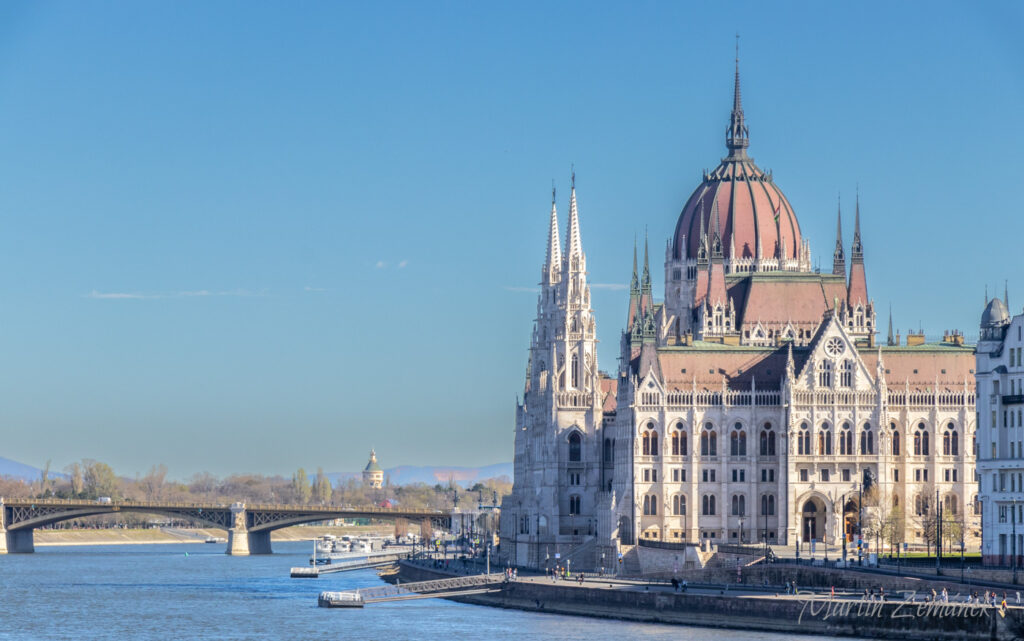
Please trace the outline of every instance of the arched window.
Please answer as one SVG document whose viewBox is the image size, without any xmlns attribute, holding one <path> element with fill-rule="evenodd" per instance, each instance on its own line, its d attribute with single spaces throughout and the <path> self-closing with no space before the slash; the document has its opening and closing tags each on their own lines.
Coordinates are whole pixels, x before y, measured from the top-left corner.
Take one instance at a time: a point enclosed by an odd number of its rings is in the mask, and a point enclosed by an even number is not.
<svg viewBox="0 0 1024 641">
<path fill-rule="evenodd" d="M 944 510 L 949 513 L 953 515 L 958 515 L 958 498 L 956 494 L 947 494 L 944 498 Z"/>
<path fill-rule="evenodd" d="M 763 456 L 774 456 L 776 453 L 775 435 L 771 423 L 766 422 L 760 436 L 760 454 Z"/>
<path fill-rule="evenodd" d="M 571 375 L 570 373 L 572 387 L 578 390 L 580 386 L 579 381 L 579 362 L 578 355 L 574 354 L 571 360 Z"/>
<path fill-rule="evenodd" d="M 844 360 L 840 367 L 840 386 L 850 388 L 853 384 L 853 362 L 850 360 Z"/>
<path fill-rule="evenodd" d="M 900 436 L 899 432 L 894 430 L 892 436 L 892 455 L 896 456 L 900 455 Z M 895 424 L 892 425 L 895 427 Z"/>
<path fill-rule="evenodd" d="M 918 425 L 914 435 L 914 456 L 927 456 L 929 451 L 929 435 L 925 425 L 922 421 Z"/>
<path fill-rule="evenodd" d="M 643 515 L 650 515 L 650 496 L 644 495 L 642 500 L 643 502 L 643 507 L 642 509 Z"/>
<path fill-rule="evenodd" d="M 701 456 L 713 456 L 717 455 L 717 437 L 712 424 L 713 423 L 707 422 L 704 427 L 701 434 Z"/>
<path fill-rule="evenodd" d="M 684 425 L 681 422 L 676 424 L 676 429 L 672 432 L 671 445 L 673 455 L 686 455 L 687 451 L 687 437 Z"/>
<path fill-rule="evenodd" d="M 714 495 L 704 495 L 702 498 L 702 515 L 716 515 L 716 499 Z"/>
<path fill-rule="evenodd" d="M 871 430 L 871 423 L 865 423 L 861 433 L 860 444 L 861 453 L 862 455 L 874 453 L 873 433 Z"/>
<path fill-rule="evenodd" d="M 805 455 L 812 455 L 811 446 L 811 437 L 808 424 L 807 423 L 803 423 L 797 438 L 798 454 Z"/>
<path fill-rule="evenodd" d="M 818 433 L 818 455 L 832 455 L 832 435 L 828 425 L 823 423 Z"/>
<path fill-rule="evenodd" d="M 578 515 L 581 513 L 580 506 L 580 495 L 572 495 L 569 499 L 569 515 Z"/>
<path fill-rule="evenodd" d="M 824 360 L 819 361 L 817 366 L 818 378 L 818 387 L 832 387 L 832 361 Z"/>
<path fill-rule="evenodd" d="M 954 456 L 958 455 L 959 443 L 958 432 L 957 434 L 955 423 L 949 422 L 943 436 L 943 454 L 948 456 L 950 455 Z"/>
<path fill-rule="evenodd" d="M 839 455 L 850 455 L 854 453 L 853 448 L 853 438 L 849 423 L 844 423 L 839 434 Z"/>
<path fill-rule="evenodd" d="M 581 459 L 581 438 L 579 432 L 574 432 L 568 437 L 569 453 L 569 461 L 574 462 L 579 462 Z"/>
<path fill-rule="evenodd" d="M 673 508 L 673 515 L 678 516 L 686 514 L 686 499 L 684 495 L 674 495 L 672 504 Z"/>
<path fill-rule="evenodd" d="M 742 456 L 746 455 L 746 436 L 745 431 L 742 430 L 742 425 L 737 422 L 730 436 L 730 455 L 735 456 Z"/>
<path fill-rule="evenodd" d="M 775 497 L 771 494 L 767 494 L 761 496 L 761 516 L 771 516 L 775 514 Z"/>
<path fill-rule="evenodd" d="M 604 453 L 603 460 L 606 462 L 613 462 L 613 452 L 612 443 L 611 439 L 605 438 L 604 441 Z"/>
<path fill-rule="evenodd" d="M 654 427 L 653 422 L 648 425 L 648 430 L 651 435 L 651 443 L 650 448 L 652 456 L 658 456 L 659 454 L 658 434 Z"/>
</svg>

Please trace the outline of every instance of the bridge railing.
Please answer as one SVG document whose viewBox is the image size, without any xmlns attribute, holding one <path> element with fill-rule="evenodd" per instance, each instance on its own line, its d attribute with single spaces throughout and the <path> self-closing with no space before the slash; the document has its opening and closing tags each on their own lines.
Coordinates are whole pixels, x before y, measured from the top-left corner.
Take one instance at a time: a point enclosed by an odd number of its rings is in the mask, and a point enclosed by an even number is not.
<svg viewBox="0 0 1024 641">
<path fill-rule="evenodd" d="M 82 499 L 36 498 L 10 498 L 4 500 L 7 505 L 21 505 L 28 504 L 35 505 L 81 507 L 120 507 L 178 509 L 230 509 L 231 504 L 139 501 L 125 500 L 106 502 Z M 447 513 L 440 510 L 389 508 L 374 506 L 337 506 L 282 504 L 246 504 L 245 509 L 249 511 L 286 511 L 336 513 L 346 512 L 389 515 L 397 513 L 410 516 L 437 517 L 445 516 Z"/>
</svg>

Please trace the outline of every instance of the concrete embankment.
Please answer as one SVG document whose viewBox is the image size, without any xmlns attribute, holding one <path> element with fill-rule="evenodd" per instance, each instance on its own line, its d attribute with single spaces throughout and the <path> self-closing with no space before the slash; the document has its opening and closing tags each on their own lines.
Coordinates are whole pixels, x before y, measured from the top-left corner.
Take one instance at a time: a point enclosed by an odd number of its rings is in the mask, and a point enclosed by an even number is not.
<svg viewBox="0 0 1024 641">
<path fill-rule="evenodd" d="M 456 597 L 451 600 L 474 604 L 552 613 L 707 627 L 824 635 L 921 640 L 968 640 L 1015 639 L 1024 635 L 1024 608 L 1009 607 L 1001 614 L 998 608 L 960 603 L 927 603 L 905 600 L 869 601 L 850 599 L 829 600 L 826 595 L 716 594 L 679 593 L 656 587 L 593 581 L 580 586 L 572 582 L 551 583 L 544 579 L 508 583 L 500 593 Z M 402 562 L 397 576 L 403 582 L 421 581 L 451 576 L 428 567 Z"/>
</svg>

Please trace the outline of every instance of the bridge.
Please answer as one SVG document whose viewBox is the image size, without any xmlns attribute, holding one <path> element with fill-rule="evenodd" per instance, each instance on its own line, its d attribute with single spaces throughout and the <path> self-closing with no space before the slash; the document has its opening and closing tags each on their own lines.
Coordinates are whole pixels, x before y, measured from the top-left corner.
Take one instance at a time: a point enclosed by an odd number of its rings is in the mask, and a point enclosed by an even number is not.
<svg viewBox="0 0 1024 641">
<path fill-rule="evenodd" d="M 272 554 L 270 532 L 282 528 L 305 523 L 337 519 L 377 519 L 394 521 L 396 530 L 418 522 L 421 536 L 429 538 L 433 529 L 450 529 L 450 515 L 435 510 L 413 510 L 390 508 L 286 505 L 248 505 L 238 502 L 229 505 L 130 501 L 110 502 L 52 499 L 0 499 L 0 553 L 34 553 L 34 529 L 68 520 L 99 515 L 127 513 L 143 513 L 170 516 L 227 531 L 227 553 L 231 555 Z"/>
<path fill-rule="evenodd" d="M 456 577 L 401 584 L 370 587 L 341 592 L 333 591 L 322 592 L 318 598 L 318 606 L 323 607 L 350 607 L 353 602 L 361 603 L 372 603 L 425 598 L 443 598 L 454 596 L 487 593 L 500 591 L 505 582 L 504 574 L 495 573 Z"/>
</svg>

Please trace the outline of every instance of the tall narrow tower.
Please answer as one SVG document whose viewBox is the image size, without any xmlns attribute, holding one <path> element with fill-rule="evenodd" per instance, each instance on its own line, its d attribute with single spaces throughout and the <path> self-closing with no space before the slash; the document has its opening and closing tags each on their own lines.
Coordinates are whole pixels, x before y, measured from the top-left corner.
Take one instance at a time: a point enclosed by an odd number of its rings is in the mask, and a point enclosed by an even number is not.
<svg viewBox="0 0 1024 641">
<path fill-rule="evenodd" d="M 602 409 L 602 397 L 596 350 L 596 325 L 592 308 L 573 174 L 564 249 L 559 243 L 556 207 L 552 205 L 546 252 L 523 399 L 516 407 L 515 473 L 513 493 L 505 499 L 502 523 L 503 552 L 511 563 L 536 567 L 543 565 L 545 555 L 569 551 L 595 533 L 596 505 L 601 487 L 600 469 Z"/>
</svg>

